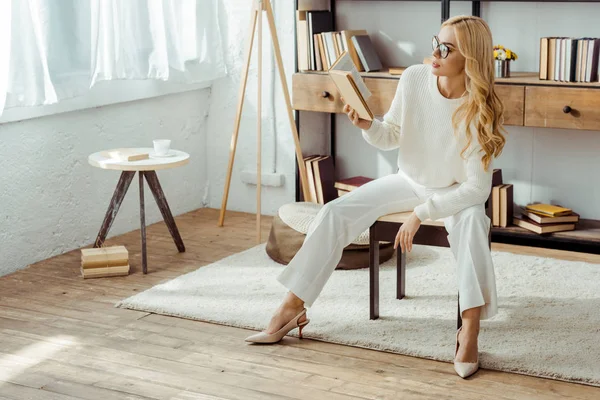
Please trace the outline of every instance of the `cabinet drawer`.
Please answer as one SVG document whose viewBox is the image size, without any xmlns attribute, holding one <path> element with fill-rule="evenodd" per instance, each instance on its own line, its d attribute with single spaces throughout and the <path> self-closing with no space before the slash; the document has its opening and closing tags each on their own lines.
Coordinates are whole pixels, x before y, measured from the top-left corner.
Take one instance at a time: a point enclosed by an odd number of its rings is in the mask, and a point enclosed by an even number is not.
<svg viewBox="0 0 600 400">
<path fill-rule="evenodd" d="M 322 74 L 297 73 L 292 76 L 292 108 L 299 110 L 333 113 L 342 113 L 343 104 L 339 98 L 340 96 L 335 85 L 328 75 Z M 365 83 L 372 94 L 367 103 L 374 114 L 378 116 L 382 116 L 388 111 L 396 91 L 399 79 L 373 78 L 364 78 Z"/>
<path fill-rule="evenodd" d="M 525 87 L 517 85 L 499 85 L 495 85 L 495 90 L 504 105 L 505 110 L 504 113 L 504 125 L 523 126 L 524 122 L 525 94 Z"/>
<path fill-rule="evenodd" d="M 526 87 L 526 103 L 525 126 L 590 130 L 600 130 L 600 89 L 547 87 Z"/>
</svg>

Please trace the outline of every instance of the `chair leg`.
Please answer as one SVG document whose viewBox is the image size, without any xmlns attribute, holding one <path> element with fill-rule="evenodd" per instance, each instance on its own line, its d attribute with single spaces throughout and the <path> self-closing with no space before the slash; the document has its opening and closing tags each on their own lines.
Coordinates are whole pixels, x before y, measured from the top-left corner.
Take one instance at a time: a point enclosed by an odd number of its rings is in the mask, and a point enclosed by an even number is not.
<svg viewBox="0 0 600 400">
<path fill-rule="evenodd" d="M 371 225 L 370 230 L 369 267 L 370 271 L 369 275 L 370 283 L 370 320 L 379 319 L 379 241 L 376 236 L 376 228 Z"/>
<path fill-rule="evenodd" d="M 405 292 L 406 270 L 406 253 L 402 253 L 398 248 L 397 255 L 397 299 L 401 299 L 405 297 Z"/>
</svg>

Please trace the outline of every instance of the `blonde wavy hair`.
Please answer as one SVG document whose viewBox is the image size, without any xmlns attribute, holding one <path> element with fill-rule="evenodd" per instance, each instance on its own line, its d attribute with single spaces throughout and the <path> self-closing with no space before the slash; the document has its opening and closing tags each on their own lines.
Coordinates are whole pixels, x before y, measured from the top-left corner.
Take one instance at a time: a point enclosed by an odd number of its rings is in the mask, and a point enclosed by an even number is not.
<svg viewBox="0 0 600 400">
<path fill-rule="evenodd" d="M 504 107 L 494 88 L 495 78 L 492 35 L 488 25 L 483 19 L 473 16 L 456 16 L 444 22 L 441 27 L 452 27 L 457 41 L 456 45 L 459 51 L 465 58 L 465 80 L 466 90 L 469 94 L 466 99 L 456 110 L 452 119 L 453 127 L 456 132 L 460 123 L 465 122 L 467 144 L 461 153 L 461 157 L 471 144 L 472 140 L 471 126 L 474 126 L 477 132 L 477 139 L 485 153 L 482 157 L 483 168 L 487 171 L 493 156 L 498 157 L 501 153 L 506 141 L 502 131 L 504 131 L 503 125 Z"/>
</svg>

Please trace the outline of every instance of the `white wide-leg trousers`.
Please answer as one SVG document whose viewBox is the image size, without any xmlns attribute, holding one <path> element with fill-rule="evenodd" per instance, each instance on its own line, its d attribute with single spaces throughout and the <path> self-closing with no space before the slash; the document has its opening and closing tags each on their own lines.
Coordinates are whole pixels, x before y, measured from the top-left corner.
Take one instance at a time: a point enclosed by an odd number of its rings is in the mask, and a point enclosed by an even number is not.
<svg viewBox="0 0 600 400">
<path fill-rule="evenodd" d="M 432 194 L 456 189 L 458 184 L 446 188 L 436 189 L 426 188 L 417 184 L 400 172 L 370 182 L 326 204 L 317 215 L 309 230 L 302 246 L 295 256 L 276 279 L 303 301 L 309 308 L 315 301 L 338 264 L 344 248 L 382 216 L 391 213 L 410 211 L 423 202 Z M 482 306 L 480 319 L 489 319 L 497 313 L 497 299 L 494 268 L 488 243 L 488 234 L 491 221 L 485 213 L 484 203 L 467 208 L 452 216 L 443 219 L 448 235 L 448 240 L 457 263 L 457 274 L 460 312 L 472 308 Z"/>
</svg>

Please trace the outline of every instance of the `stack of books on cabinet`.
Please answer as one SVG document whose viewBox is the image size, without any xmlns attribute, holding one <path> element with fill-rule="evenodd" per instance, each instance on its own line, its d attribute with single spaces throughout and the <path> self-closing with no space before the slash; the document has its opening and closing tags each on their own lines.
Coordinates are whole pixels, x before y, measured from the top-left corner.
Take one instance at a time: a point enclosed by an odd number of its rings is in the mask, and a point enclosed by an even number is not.
<svg viewBox="0 0 600 400">
<path fill-rule="evenodd" d="M 296 18 L 296 26 L 298 70 L 303 71 L 328 71 L 343 52 L 348 52 L 358 71 L 378 71 L 382 70 L 382 64 L 366 30 L 361 29 L 353 30 L 334 31 L 333 15 L 329 8 L 328 1 L 309 0 L 299 2 Z"/>
<path fill-rule="evenodd" d="M 567 82 L 597 82 L 599 77 L 600 39 L 587 37 L 581 38 L 559 37 L 542 37 L 540 43 L 540 79 Z"/>
</svg>

